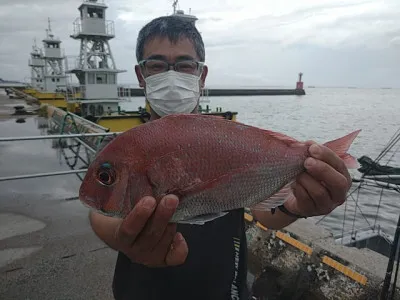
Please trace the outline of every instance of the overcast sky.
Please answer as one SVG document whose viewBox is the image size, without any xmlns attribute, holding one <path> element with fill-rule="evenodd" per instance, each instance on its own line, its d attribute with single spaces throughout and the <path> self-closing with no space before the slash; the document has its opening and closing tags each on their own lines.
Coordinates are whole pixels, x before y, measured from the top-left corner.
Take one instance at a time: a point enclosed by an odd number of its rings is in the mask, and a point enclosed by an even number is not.
<svg viewBox="0 0 400 300">
<path fill-rule="evenodd" d="M 209 67 L 208 86 L 278 86 L 294 86 L 299 72 L 303 72 L 305 85 L 327 86 L 400 87 L 400 0 L 279 0 L 228 0 L 180 0 L 179 8 L 196 15 L 199 19 L 197 26 L 201 32 L 206 46 L 206 62 Z M 34 36 L 41 43 L 47 27 L 47 17 L 52 18 L 52 27 L 54 34 L 62 39 L 66 55 L 75 56 L 79 53 L 79 43 L 68 36 L 73 30 L 72 23 L 79 13 L 77 9 L 82 0 L 34 0 L 0 0 L 0 78 L 6 79 L 21 80 L 29 76 L 28 60 Z M 118 67 L 128 71 L 119 75 L 119 83 L 137 84 L 133 71 L 136 39 L 139 30 L 145 23 L 158 16 L 170 14 L 172 10 L 172 0 L 108 0 L 107 18 L 115 21 L 116 38 L 111 41 L 111 47 Z"/>
</svg>

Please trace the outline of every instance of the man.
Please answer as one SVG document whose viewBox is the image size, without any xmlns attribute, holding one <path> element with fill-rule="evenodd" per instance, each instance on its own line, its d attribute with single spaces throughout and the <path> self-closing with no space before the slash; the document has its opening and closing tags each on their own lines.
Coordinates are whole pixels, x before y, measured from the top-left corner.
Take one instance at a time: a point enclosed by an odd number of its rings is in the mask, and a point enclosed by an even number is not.
<svg viewBox="0 0 400 300">
<path fill-rule="evenodd" d="M 179 201 L 176 196 L 170 195 L 163 198 L 157 206 L 153 197 L 144 197 L 124 220 L 108 217 L 94 212 L 90 213 L 91 226 L 96 234 L 111 247 L 119 252 L 114 275 L 113 288 L 115 299 L 149 300 L 154 299 L 241 299 L 248 299 L 246 280 L 247 248 L 244 227 L 244 209 L 239 209 L 203 225 L 169 224 L 169 220 L 174 213 Z M 179 17 L 168 16 L 155 19 L 148 24 L 139 32 L 136 53 L 138 64 L 134 67 L 140 86 L 144 88 L 151 108 L 151 120 L 173 113 L 196 113 L 201 87 L 202 89 L 209 69 L 204 65 L 205 53 L 202 39 L 195 26 Z M 286 202 L 283 210 L 277 209 L 274 213 L 253 211 L 254 218 L 268 228 L 280 229 L 296 221 L 299 216 L 310 216 L 326 214 L 343 203 L 351 182 L 349 174 L 342 161 L 332 151 L 322 146 L 314 145 L 310 147 L 311 158 L 306 161 L 307 172 L 299 177 L 294 188 L 296 198 L 291 199 Z"/>
</svg>

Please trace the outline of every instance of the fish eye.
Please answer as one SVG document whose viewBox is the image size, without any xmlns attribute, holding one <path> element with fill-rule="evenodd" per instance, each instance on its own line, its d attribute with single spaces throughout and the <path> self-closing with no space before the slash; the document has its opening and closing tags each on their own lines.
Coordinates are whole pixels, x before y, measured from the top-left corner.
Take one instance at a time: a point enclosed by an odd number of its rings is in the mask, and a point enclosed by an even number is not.
<svg viewBox="0 0 400 300">
<path fill-rule="evenodd" d="M 112 185 L 115 181 L 116 178 L 115 173 L 110 164 L 108 163 L 103 163 L 99 168 L 97 172 L 97 180 L 100 184 L 108 186 Z"/>
</svg>

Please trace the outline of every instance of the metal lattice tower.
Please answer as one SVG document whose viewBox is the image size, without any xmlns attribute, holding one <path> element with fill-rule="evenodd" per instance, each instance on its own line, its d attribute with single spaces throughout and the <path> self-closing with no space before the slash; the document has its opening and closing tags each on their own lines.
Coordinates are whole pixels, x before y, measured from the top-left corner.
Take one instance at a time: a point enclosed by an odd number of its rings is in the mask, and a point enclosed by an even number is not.
<svg viewBox="0 0 400 300">
<path fill-rule="evenodd" d="M 31 79 L 30 77 L 31 86 L 36 89 L 42 91 L 44 90 L 44 71 L 45 61 L 43 57 L 43 53 L 41 49 L 37 47 L 36 40 L 35 38 L 32 46 L 32 50 L 30 54 L 30 58 L 28 64 L 31 68 Z"/>
<path fill-rule="evenodd" d="M 101 116 L 106 110 L 118 111 L 118 104 L 121 100 L 118 97 L 117 74 L 126 71 L 117 69 L 110 45 L 108 41 L 115 37 L 114 26 L 114 22 L 105 19 L 107 6 L 104 4 L 104 0 L 83 0 L 82 4 L 79 6 L 80 16 L 73 22 L 74 32 L 70 37 L 80 41 L 80 53 L 73 66 L 68 72 L 76 75 L 80 85 L 80 97 L 76 100 L 82 103 L 81 110 L 83 116 Z"/>
<path fill-rule="evenodd" d="M 64 65 L 65 57 L 61 48 L 60 49 L 61 41 L 59 38 L 55 38 L 52 32 L 51 28 L 50 17 L 48 20 L 48 29 L 46 29 L 46 38 L 42 40 L 43 44 L 44 51 L 44 55 L 43 57 L 45 62 L 44 71 L 44 90 L 47 92 L 52 92 L 61 91 L 66 89 L 66 77 Z"/>
</svg>

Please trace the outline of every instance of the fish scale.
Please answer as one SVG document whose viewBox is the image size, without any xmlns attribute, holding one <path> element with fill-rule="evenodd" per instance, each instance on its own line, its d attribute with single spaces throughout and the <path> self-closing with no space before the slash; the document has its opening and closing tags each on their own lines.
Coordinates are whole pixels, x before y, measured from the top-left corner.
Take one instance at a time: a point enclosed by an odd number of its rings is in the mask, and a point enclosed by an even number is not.
<svg viewBox="0 0 400 300">
<path fill-rule="evenodd" d="M 184 201 L 182 201 L 180 209 L 171 219 L 172 222 L 178 222 L 182 220 L 188 219 L 193 215 L 201 215 L 217 213 L 223 211 L 227 211 L 244 207 L 250 207 L 265 200 L 271 195 L 276 193 L 285 185 L 296 177 L 302 171 L 302 165 L 294 165 L 290 168 L 283 169 L 276 167 L 258 169 L 254 172 L 245 172 L 239 173 L 226 183 L 218 186 L 212 190 L 207 190 L 191 195 L 185 197 Z M 280 199 L 277 201 L 269 201 L 267 208 L 272 208 L 281 204 L 284 199 Z M 280 177 L 274 176 L 278 172 L 285 175 Z"/>
<path fill-rule="evenodd" d="M 131 129 L 119 135 L 104 148 L 90 165 L 80 188 L 80 198 L 83 203 L 103 213 L 122 217 L 126 215 L 144 195 L 153 195 L 158 202 L 166 194 L 173 193 L 179 197 L 179 204 L 171 222 L 205 222 L 221 216 L 227 211 L 243 207 L 266 210 L 281 204 L 294 194 L 286 186 L 305 170 L 303 166 L 305 159 L 309 156 L 307 145 L 283 134 L 251 126 L 217 117 L 198 114 L 182 114 L 167 116 Z M 360 131 L 356 131 L 344 137 L 326 143 L 345 163 L 349 167 L 355 167 L 355 159 L 346 152 Z M 101 178 L 108 178 L 110 182 L 103 183 Z M 104 169 L 105 164 L 112 167 Z"/>
</svg>

